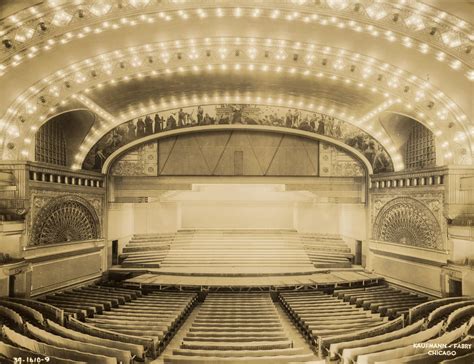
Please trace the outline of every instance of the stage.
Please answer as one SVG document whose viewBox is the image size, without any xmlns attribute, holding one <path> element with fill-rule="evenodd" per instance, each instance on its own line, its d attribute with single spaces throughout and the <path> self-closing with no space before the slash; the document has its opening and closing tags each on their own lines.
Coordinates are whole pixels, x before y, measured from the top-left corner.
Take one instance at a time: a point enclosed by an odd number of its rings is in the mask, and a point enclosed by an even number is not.
<svg viewBox="0 0 474 364">
<path fill-rule="evenodd" d="M 322 270 L 306 274 L 252 275 L 241 275 L 237 276 L 217 274 L 218 275 L 200 275 L 185 273 L 164 274 L 159 272 L 149 272 L 124 280 L 124 285 L 131 287 L 146 289 L 158 289 L 163 290 L 170 289 L 206 291 L 218 291 L 222 290 L 239 291 L 267 291 L 290 290 L 321 289 L 328 289 L 369 286 L 378 284 L 383 281 L 383 277 L 365 271 L 361 268 Z"/>
</svg>

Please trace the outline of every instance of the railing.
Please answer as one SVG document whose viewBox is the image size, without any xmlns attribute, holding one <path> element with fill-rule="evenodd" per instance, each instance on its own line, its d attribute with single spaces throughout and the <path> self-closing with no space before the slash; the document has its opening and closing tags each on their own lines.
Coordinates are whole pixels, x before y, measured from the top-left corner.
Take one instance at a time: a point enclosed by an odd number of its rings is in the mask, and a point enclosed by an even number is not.
<svg viewBox="0 0 474 364">
<path fill-rule="evenodd" d="M 67 169 L 46 167 L 37 165 L 30 165 L 29 170 L 29 180 L 36 182 L 43 182 L 61 184 L 97 188 L 104 188 L 104 177 L 97 173 L 94 173 L 78 171 L 73 172 Z"/>
<path fill-rule="evenodd" d="M 416 171 L 409 171 L 397 172 L 386 174 L 381 174 L 371 177 L 369 188 L 372 190 L 392 188 L 411 188 L 431 186 L 441 186 L 445 184 L 445 177 L 448 173 L 447 168 L 433 168 L 428 170 Z"/>
</svg>

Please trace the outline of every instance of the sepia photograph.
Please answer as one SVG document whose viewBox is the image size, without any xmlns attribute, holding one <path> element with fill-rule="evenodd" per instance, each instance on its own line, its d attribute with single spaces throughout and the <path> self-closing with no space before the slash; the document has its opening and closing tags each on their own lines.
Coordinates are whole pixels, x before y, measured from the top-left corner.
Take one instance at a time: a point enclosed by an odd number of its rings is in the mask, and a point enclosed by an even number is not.
<svg viewBox="0 0 474 364">
<path fill-rule="evenodd" d="M 474 0 L 0 0 L 0 364 L 474 364 Z"/>
</svg>

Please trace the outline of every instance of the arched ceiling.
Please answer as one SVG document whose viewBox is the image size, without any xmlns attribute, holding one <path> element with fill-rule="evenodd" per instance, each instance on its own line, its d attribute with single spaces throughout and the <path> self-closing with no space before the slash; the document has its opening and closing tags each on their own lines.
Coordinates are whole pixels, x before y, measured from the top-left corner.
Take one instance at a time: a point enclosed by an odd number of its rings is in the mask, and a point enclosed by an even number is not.
<svg viewBox="0 0 474 364">
<path fill-rule="evenodd" d="M 404 114 L 423 123 L 435 133 L 439 148 L 438 164 L 455 163 L 472 163 L 474 131 L 473 116 L 473 46 L 472 1 L 392 1 L 362 0 L 236 0 L 231 2 L 222 0 L 75 0 L 21 1 L 5 0 L 0 7 L 0 83 L 0 146 L 3 159 L 34 159 L 34 134 L 40 125 L 59 112 L 85 106 L 101 118 L 93 131 L 96 138 L 124 120 L 172 105 L 201 102 L 211 97 L 223 102 L 245 101 L 298 106 L 333 114 L 357 125 L 378 138 L 395 158 L 397 154 L 397 140 L 380 121 L 379 114 L 385 112 Z"/>
</svg>

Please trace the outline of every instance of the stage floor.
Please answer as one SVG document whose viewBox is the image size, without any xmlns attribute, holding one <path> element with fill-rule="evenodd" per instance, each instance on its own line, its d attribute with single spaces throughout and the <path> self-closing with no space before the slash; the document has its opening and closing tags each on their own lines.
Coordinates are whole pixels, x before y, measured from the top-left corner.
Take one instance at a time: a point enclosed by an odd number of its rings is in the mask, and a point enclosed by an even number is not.
<svg viewBox="0 0 474 364">
<path fill-rule="evenodd" d="M 232 289 L 239 290 L 252 289 L 271 290 L 286 289 L 323 288 L 327 287 L 331 288 L 372 285 L 383 281 L 383 277 L 367 272 L 360 268 L 345 269 L 315 272 L 307 274 L 274 275 L 258 276 L 227 276 L 211 275 L 170 274 L 166 274 L 155 272 L 146 273 L 124 281 L 125 285 L 143 288 L 155 288 L 164 289 L 169 288 L 209 290 L 224 289 Z"/>
</svg>

